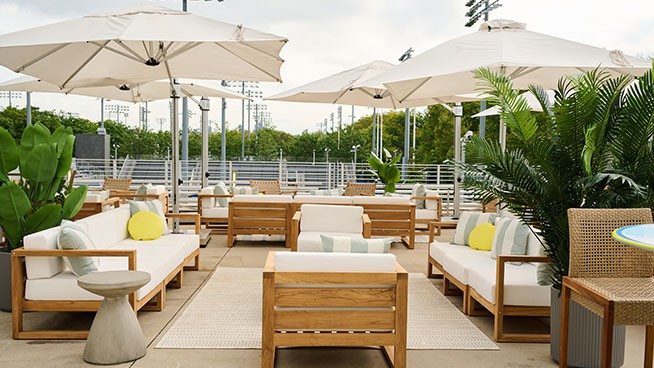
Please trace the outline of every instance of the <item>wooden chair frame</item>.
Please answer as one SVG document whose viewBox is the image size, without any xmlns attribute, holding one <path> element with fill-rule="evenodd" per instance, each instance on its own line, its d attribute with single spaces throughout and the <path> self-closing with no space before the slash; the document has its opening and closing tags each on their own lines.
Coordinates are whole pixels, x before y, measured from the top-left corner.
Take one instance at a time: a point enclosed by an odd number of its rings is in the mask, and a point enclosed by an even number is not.
<svg viewBox="0 0 654 368">
<path fill-rule="evenodd" d="M 408 273 L 397 263 L 395 272 L 280 272 L 275 270 L 274 259 L 275 252 L 270 252 L 263 271 L 263 291 L 262 368 L 274 368 L 276 348 L 282 346 L 286 347 L 301 346 L 307 347 L 328 346 L 381 346 L 383 351 L 391 365 L 397 368 L 406 368 L 406 360 Z M 387 307 L 381 310 L 361 310 L 361 307 Z M 327 289 L 323 286 L 335 286 Z"/>
<path fill-rule="evenodd" d="M 203 216 L 202 200 L 208 198 L 229 198 L 233 197 L 233 194 L 198 194 L 197 199 L 197 204 L 198 212 L 200 216 L 200 220 L 202 224 L 204 224 L 206 228 L 211 230 L 213 234 L 214 233 L 226 235 L 228 232 L 228 217 L 223 218 L 207 217 Z"/>
<path fill-rule="evenodd" d="M 432 200 L 437 202 L 437 206 L 436 211 L 437 216 L 436 219 L 415 219 L 416 228 L 415 233 L 417 235 L 429 235 L 429 243 L 433 242 L 434 236 L 434 231 L 431 229 L 432 223 L 440 223 L 442 218 L 442 198 L 439 196 L 416 196 L 411 198 L 411 200 Z M 426 229 L 418 228 L 417 227 L 419 224 L 426 225 Z M 440 228 L 438 234 L 440 236 Z"/>
<path fill-rule="evenodd" d="M 292 215 L 291 211 L 292 203 L 278 202 L 240 202 L 230 201 L 228 213 L 228 233 L 227 246 L 232 247 L 235 241 L 236 235 L 243 235 L 262 234 L 273 235 L 277 234 L 281 235 L 285 235 L 285 247 L 290 248 L 292 243 L 291 236 L 291 231 Z"/>
<path fill-rule="evenodd" d="M 410 249 L 415 249 L 415 204 L 383 204 L 355 203 L 354 206 L 360 206 L 364 208 L 364 213 L 368 215 L 371 221 L 371 236 L 401 236 L 402 242 Z"/>
<path fill-rule="evenodd" d="M 77 220 L 103 212 L 104 206 L 112 206 L 115 208 L 119 208 L 120 204 L 120 198 L 116 197 L 112 197 L 100 202 L 85 202 L 79 212 L 74 216 L 73 220 Z"/>
<path fill-rule="evenodd" d="M 169 209 L 169 196 L 167 192 L 162 193 L 158 194 L 138 194 L 131 192 L 121 192 L 114 195 L 119 198 L 123 204 L 127 203 L 127 200 L 134 200 L 137 198 L 147 200 L 153 200 L 157 199 L 161 201 L 164 212 L 167 213 Z"/>
<path fill-rule="evenodd" d="M 301 211 L 296 211 L 293 216 L 292 220 L 291 229 L 291 251 L 297 251 L 299 232 L 300 234 L 300 224 L 302 213 Z M 371 221 L 367 214 L 364 213 L 362 216 L 363 230 L 363 238 L 367 239 L 371 238 Z"/>
<path fill-rule="evenodd" d="M 23 312 L 51 312 L 55 311 L 76 312 L 95 312 L 100 307 L 101 301 L 85 300 L 25 300 L 26 267 L 24 261 L 24 257 L 60 257 L 64 256 L 107 257 L 126 257 L 128 262 L 128 270 L 136 270 L 136 250 L 103 249 L 83 250 L 57 250 L 53 249 L 41 250 L 28 250 L 21 247 L 11 252 L 12 317 L 12 335 L 14 339 L 86 339 L 88 335 L 88 330 L 37 330 L 25 331 L 23 324 Z M 149 311 L 161 311 L 165 308 L 166 296 L 166 287 L 181 288 L 183 283 L 183 270 L 199 270 L 200 254 L 199 248 L 188 256 L 171 272 L 165 277 L 163 281 L 147 294 L 140 299 L 136 298 L 136 291 L 127 296 L 130 303 L 135 312 L 140 310 Z M 199 234 L 200 223 L 198 214 L 174 214 L 170 213 L 165 215 L 170 218 L 186 218 L 195 220 L 195 231 Z M 193 259 L 194 265 L 186 266 Z"/>
<path fill-rule="evenodd" d="M 297 194 L 297 190 L 282 190 L 281 185 L 279 180 L 250 180 L 250 187 L 257 187 L 260 193 L 272 195 L 289 194 L 293 195 Z"/>
<path fill-rule="evenodd" d="M 357 183 L 347 182 L 345 190 L 343 195 L 348 196 L 375 196 L 377 184 L 375 183 Z M 355 194 L 348 194 L 348 191 L 353 191 Z"/>
</svg>

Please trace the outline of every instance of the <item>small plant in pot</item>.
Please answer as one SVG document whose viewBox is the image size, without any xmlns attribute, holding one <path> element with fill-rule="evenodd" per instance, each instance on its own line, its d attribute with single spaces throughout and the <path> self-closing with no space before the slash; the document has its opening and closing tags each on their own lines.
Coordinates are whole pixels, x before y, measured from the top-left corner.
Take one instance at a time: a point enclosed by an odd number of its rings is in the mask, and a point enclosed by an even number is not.
<svg viewBox="0 0 654 368">
<path fill-rule="evenodd" d="M 465 175 L 464 186 L 471 189 L 482 200 L 495 197 L 508 209 L 540 233 L 546 254 L 552 259 L 549 271 L 541 274 L 547 275 L 556 295 L 561 288 L 562 277 L 568 274 L 569 250 L 568 208 L 607 208 L 654 207 L 654 157 L 651 140 L 654 133 L 654 79 L 651 70 L 633 84 L 629 77 L 612 77 L 602 70 L 594 70 L 579 76 L 562 78 L 555 93 L 554 105 L 550 106 L 545 91 L 539 87 L 530 87 L 530 91 L 537 97 L 548 117 L 545 124 L 538 124 L 525 99 L 519 96 L 508 76 L 482 69 L 477 72 L 482 91 L 490 96 L 489 100 L 500 106 L 500 115 L 517 142 L 515 146 L 503 151 L 497 143 L 474 137 L 471 142 L 479 153 L 479 164 L 462 165 Z M 558 359 L 558 325 L 552 322 L 552 344 L 557 344 L 552 350 L 553 358 Z M 553 298 L 552 305 L 552 316 L 560 305 Z M 574 364 L 571 360 L 571 365 L 586 366 L 583 362 Z"/>
<path fill-rule="evenodd" d="M 74 189 L 65 183 L 72 162 L 74 142 L 75 138 L 70 128 L 59 127 L 52 133 L 43 125 L 39 123 L 25 127 L 19 146 L 7 130 L 0 128 L 0 222 L 7 244 L 1 249 L 3 258 L 0 267 L 0 310 L 12 309 L 9 296 L 8 308 L 2 292 L 10 288 L 9 254 L 11 250 L 22 246 L 23 238 L 27 235 L 60 225 L 62 219 L 72 219 L 82 207 L 88 187 L 82 186 Z M 18 169 L 19 176 L 16 180 L 10 173 Z"/>
<path fill-rule="evenodd" d="M 395 184 L 401 180 L 401 174 L 397 164 L 403 156 L 400 154 L 395 157 L 386 149 L 384 149 L 385 161 L 383 161 L 373 153 L 371 153 L 371 157 L 367 160 L 371 168 L 370 172 L 385 185 L 385 193 L 394 193 L 396 189 Z"/>
</svg>

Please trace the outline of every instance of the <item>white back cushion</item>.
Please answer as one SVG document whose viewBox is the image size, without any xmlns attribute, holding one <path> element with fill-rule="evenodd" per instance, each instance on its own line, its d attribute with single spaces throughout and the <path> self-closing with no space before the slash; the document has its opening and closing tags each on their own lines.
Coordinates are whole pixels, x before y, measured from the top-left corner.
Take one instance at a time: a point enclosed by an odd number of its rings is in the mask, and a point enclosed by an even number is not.
<svg viewBox="0 0 654 368">
<path fill-rule="evenodd" d="M 51 277 L 61 272 L 66 268 L 62 257 L 25 257 L 27 279 L 38 279 Z M 28 235 L 24 239 L 23 243 L 25 249 L 32 250 L 42 250 L 46 249 L 57 250 L 57 237 L 59 233 L 60 226 L 52 228 Z"/>
<path fill-rule="evenodd" d="M 533 229 L 530 229 L 529 234 L 527 241 L 527 249 L 526 254 L 536 256 L 541 255 L 541 248 L 543 248 L 543 246 L 539 240 L 537 235 L 535 235 L 531 230 Z M 541 237 L 541 239 L 544 244 L 544 241 Z"/>
<path fill-rule="evenodd" d="M 353 196 L 353 204 L 411 204 L 410 197 L 387 197 L 357 196 Z"/>
<path fill-rule="evenodd" d="M 390 253 L 382 254 L 342 253 L 330 253 L 308 252 L 304 253 L 292 252 L 277 252 L 275 256 L 275 271 L 297 271 L 320 272 L 396 272 L 396 259 L 395 255 Z"/>
<path fill-rule="evenodd" d="M 425 209 L 430 210 L 436 210 L 437 208 L 437 201 L 435 200 L 425 200 Z M 439 197 L 438 191 L 436 190 L 426 190 L 425 196 L 428 197 Z"/>
<path fill-rule="evenodd" d="M 202 197 L 201 202 L 202 209 L 212 208 L 215 206 L 216 202 L 215 198 L 203 198 Z M 200 194 L 214 194 L 214 188 L 212 187 L 205 187 L 200 190 Z"/>
<path fill-rule="evenodd" d="M 294 197 L 294 201 L 297 203 L 304 203 L 337 204 L 352 204 L 353 200 L 351 196 L 335 196 L 313 195 L 299 194 Z"/>
<path fill-rule="evenodd" d="M 163 185 L 151 185 L 151 186 L 147 188 L 146 194 L 159 194 L 166 193 L 167 191 L 165 186 Z"/>
<path fill-rule="evenodd" d="M 127 230 L 127 224 L 130 218 L 130 213 L 129 206 L 124 205 L 118 208 L 107 211 L 88 217 L 75 222 L 79 224 L 85 224 L 87 233 L 95 245 L 99 249 L 105 249 L 120 241 L 129 237 Z"/>
<path fill-rule="evenodd" d="M 300 223 L 300 232 L 305 231 L 321 232 L 319 231 L 330 232 L 353 233 L 361 234 L 363 231 L 362 217 L 363 213 L 363 207 L 357 206 L 327 205 L 305 204 L 301 207 L 302 216 Z"/>
</svg>

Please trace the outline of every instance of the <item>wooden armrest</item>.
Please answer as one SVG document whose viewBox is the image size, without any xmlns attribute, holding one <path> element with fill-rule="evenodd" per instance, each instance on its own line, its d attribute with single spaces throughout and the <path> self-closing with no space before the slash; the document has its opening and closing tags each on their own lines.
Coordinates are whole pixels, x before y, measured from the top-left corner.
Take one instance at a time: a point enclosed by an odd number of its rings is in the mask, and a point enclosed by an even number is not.
<svg viewBox="0 0 654 368">
<path fill-rule="evenodd" d="M 397 273 L 399 277 L 399 273 L 400 274 L 404 275 L 404 277 L 408 277 L 408 273 L 400 264 L 396 262 L 396 273 Z"/>
<path fill-rule="evenodd" d="M 121 198 L 117 197 L 111 197 L 101 202 L 103 206 L 104 205 L 109 205 L 118 203 L 119 204 Z"/>
<path fill-rule="evenodd" d="M 19 257 L 63 257 L 61 256 L 74 257 L 88 256 L 93 257 L 127 257 L 131 258 L 136 256 L 136 249 L 77 249 L 73 250 L 47 249 L 29 249 L 19 248 L 12 251 L 12 255 Z"/>
<path fill-rule="evenodd" d="M 294 196 L 297 194 L 297 190 L 282 190 L 281 189 L 280 194 L 292 194 Z"/>
<path fill-rule="evenodd" d="M 300 221 L 302 213 L 300 212 L 302 211 L 296 211 L 292 218 L 292 221 Z"/>
<path fill-rule="evenodd" d="M 264 273 L 270 273 L 275 271 L 275 267 L 274 263 L 276 251 L 270 251 L 268 254 L 263 270 Z"/>
<path fill-rule="evenodd" d="M 204 198 L 229 198 L 233 197 L 233 194 L 198 194 L 197 196 L 199 199 Z"/>
<path fill-rule="evenodd" d="M 371 221 L 368 215 L 368 214 L 363 213 L 365 214 L 362 214 L 363 228 L 363 237 L 367 239 L 371 238 L 371 225 L 372 227 Z"/>
<path fill-rule="evenodd" d="M 201 226 L 201 218 L 199 213 L 165 213 L 165 217 L 171 219 L 169 218 L 189 219 L 193 219 L 195 223 L 195 233 L 199 235 L 200 234 Z"/>
<path fill-rule="evenodd" d="M 498 263 L 513 262 L 529 262 L 550 263 L 552 260 L 548 256 L 544 256 L 522 255 L 498 255 L 496 259 Z"/>
</svg>

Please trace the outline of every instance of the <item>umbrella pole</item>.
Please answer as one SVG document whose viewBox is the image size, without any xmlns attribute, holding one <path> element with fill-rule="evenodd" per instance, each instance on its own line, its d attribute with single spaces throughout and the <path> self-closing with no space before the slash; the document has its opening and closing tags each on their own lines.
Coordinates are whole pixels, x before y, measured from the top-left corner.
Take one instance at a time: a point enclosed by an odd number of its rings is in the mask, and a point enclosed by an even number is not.
<svg viewBox="0 0 654 368">
<path fill-rule="evenodd" d="M 208 98 L 202 97 L 200 101 L 201 116 L 202 126 L 202 149 L 201 176 L 202 188 L 208 187 L 208 180 L 209 176 L 208 167 L 209 145 L 208 122 L 208 115 L 210 107 L 210 102 Z"/>
<path fill-rule="evenodd" d="M 502 152 L 506 151 L 506 136 L 507 132 L 506 125 L 503 119 L 500 118 L 499 131 L 499 141 Z"/>
<path fill-rule="evenodd" d="M 173 81 L 171 90 L 172 108 L 171 131 L 172 143 L 171 147 L 172 153 L 172 195 L 173 213 L 179 213 L 179 185 L 181 184 L 180 173 L 179 148 L 179 84 L 175 81 Z M 173 232 L 179 232 L 179 219 L 173 219 Z"/>
<path fill-rule="evenodd" d="M 454 214 L 454 218 L 459 218 L 460 210 L 460 179 L 461 181 L 459 164 L 461 161 L 461 120 L 463 113 L 463 108 L 460 103 L 456 103 L 453 110 L 455 119 L 454 124 L 454 159 L 455 163 L 454 172 L 454 197 L 453 201 Z"/>
</svg>

